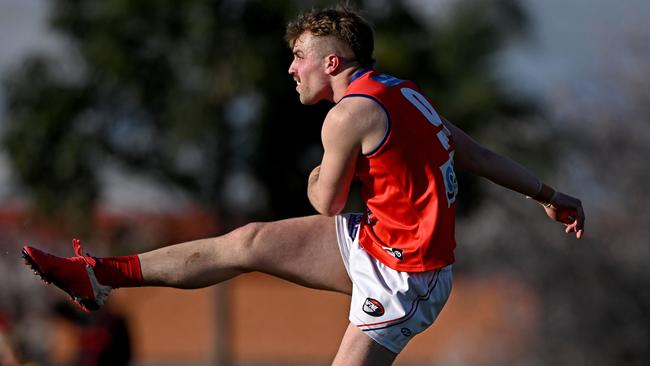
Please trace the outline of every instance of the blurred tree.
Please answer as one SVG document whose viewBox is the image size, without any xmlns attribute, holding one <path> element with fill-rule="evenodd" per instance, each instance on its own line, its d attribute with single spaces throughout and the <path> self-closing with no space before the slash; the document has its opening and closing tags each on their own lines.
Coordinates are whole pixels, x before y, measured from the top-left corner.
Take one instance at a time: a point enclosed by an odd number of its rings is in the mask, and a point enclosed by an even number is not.
<svg viewBox="0 0 650 366">
<path fill-rule="evenodd" d="M 300 215 L 313 212 L 305 196 L 307 174 L 320 160 L 321 150 L 319 139 L 320 122 L 330 106 L 325 102 L 315 108 L 300 106 L 287 70 L 291 56 L 283 39 L 285 23 L 307 4 L 296 1 L 123 1 L 58 0 L 52 4 L 51 26 L 69 40 L 71 47 L 68 61 L 33 57 L 7 79 L 9 119 L 4 140 L 18 175 L 38 206 L 46 212 L 64 215 L 83 225 L 100 192 L 99 172 L 110 161 L 116 161 L 126 168 L 184 189 L 223 220 L 239 215 L 264 218 Z M 378 69 L 415 80 L 428 92 L 443 114 L 472 133 L 487 124 L 503 124 L 505 120 L 532 111 L 532 105 L 507 95 L 494 75 L 493 56 L 509 35 L 524 30 L 525 18 L 515 0 L 461 1 L 447 20 L 437 23 L 415 16 L 418 10 L 400 1 L 358 3 L 376 28 Z M 477 202 L 474 189 L 465 189 L 468 202 Z M 315 1 L 308 5 L 332 5 L 331 1 Z"/>
<path fill-rule="evenodd" d="M 494 364 L 536 364 L 647 365 L 650 358 L 650 272 L 648 268 L 649 248 L 647 240 L 650 223 L 650 191 L 646 188 L 650 177 L 650 124 L 650 79 L 644 76 L 650 74 L 650 35 L 645 24 L 629 28 L 629 38 L 621 40 L 624 51 L 604 55 L 598 70 L 599 79 L 589 80 L 568 80 L 555 86 L 548 103 L 553 107 L 548 124 L 554 127 L 553 152 L 543 156 L 559 156 L 550 173 L 544 177 L 565 191 L 582 198 L 587 219 L 585 237 L 579 241 L 565 234 L 556 223 L 542 219 L 543 214 L 536 204 L 523 204 L 519 197 L 506 194 L 498 187 L 488 187 L 484 204 L 469 217 L 459 220 L 457 229 L 459 269 L 477 276 L 495 271 L 508 272 L 538 289 L 541 296 L 539 341 L 534 352 L 530 352 L 522 359 L 503 362 L 503 354 L 491 349 Z M 585 93 L 584 82 L 606 85 L 592 94 Z M 577 81 L 581 83 L 581 88 L 570 87 Z"/>
<path fill-rule="evenodd" d="M 5 136 L 5 143 L 22 183 L 26 186 L 40 208 L 49 213 L 62 213 L 82 224 L 98 195 L 98 173 L 109 158 L 140 174 L 150 175 L 186 190 L 207 208 L 220 214 L 225 195 L 221 194 L 227 172 L 241 168 L 242 152 L 249 151 L 236 143 L 255 144 L 255 132 L 248 141 L 233 141 L 233 130 L 251 105 L 232 106 L 237 97 L 258 93 L 258 86 L 277 82 L 276 70 L 284 70 L 288 58 L 282 38 L 285 18 L 290 2 L 232 1 L 150 1 L 132 2 L 117 0 L 103 2 L 70 0 L 53 2 L 52 26 L 71 42 L 71 53 L 68 60 L 50 60 L 39 56 L 25 61 L 24 66 L 7 80 L 9 121 Z"/>
</svg>

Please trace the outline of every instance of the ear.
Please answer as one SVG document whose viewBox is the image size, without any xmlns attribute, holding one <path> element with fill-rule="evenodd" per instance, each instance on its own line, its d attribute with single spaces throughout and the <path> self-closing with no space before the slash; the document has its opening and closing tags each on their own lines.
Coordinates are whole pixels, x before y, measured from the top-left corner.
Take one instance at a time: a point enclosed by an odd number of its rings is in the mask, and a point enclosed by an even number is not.
<svg viewBox="0 0 650 366">
<path fill-rule="evenodd" d="M 331 75 L 333 75 L 337 73 L 339 68 L 341 64 L 341 61 L 338 55 L 337 55 L 333 53 L 328 55 L 325 58 L 325 70 L 326 74 Z"/>
</svg>

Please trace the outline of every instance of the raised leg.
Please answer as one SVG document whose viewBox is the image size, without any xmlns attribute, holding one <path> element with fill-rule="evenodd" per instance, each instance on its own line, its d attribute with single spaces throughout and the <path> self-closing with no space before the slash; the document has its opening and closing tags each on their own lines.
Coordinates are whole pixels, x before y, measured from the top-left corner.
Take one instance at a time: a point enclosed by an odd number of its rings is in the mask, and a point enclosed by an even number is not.
<svg viewBox="0 0 650 366">
<path fill-rule="evenodd" d="M 339 253 L 333 217 L 311 216 L 266 223 L 252 223 L 219 237 L 188 242 L 166 247 L 139 255 L 142 270 L 143 284 L 175 287 L 180 288 L 196 288 L 208 286 L 224 281 L 245 272 L 257 271 L 276 276 L 307 287 L 334 291 L 350 294 L 352 286 Z"/>
</svg>

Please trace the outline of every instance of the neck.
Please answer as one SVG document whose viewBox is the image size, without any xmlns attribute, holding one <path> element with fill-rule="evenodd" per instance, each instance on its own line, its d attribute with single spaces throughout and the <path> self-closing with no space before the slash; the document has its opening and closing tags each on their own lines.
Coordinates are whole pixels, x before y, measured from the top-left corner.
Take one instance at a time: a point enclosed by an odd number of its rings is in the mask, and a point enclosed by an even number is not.
<svg viewBox="0 0 650 366">
<path fill-rule="evenodd" d="M 335 76 L 332 81 L 333 93 L 333 100 L 336 104 L 342 98 L 351 82 L 353 77 L 356 72 L 363 68 L 360 66 L 352 66 L 347 68 Z"/>
</svg>

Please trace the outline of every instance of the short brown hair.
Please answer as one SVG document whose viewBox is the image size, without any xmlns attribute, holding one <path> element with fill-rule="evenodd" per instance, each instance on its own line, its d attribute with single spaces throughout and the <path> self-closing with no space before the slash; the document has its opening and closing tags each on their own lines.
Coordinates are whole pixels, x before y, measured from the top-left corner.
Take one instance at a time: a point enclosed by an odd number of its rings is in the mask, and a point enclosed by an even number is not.
<svg viewBox="0 0 650 366">
<path fill-rule="evenodd" d="M 315 9 L 302 14 L 294 21 L 288 24 L 285 37 L 290 47 L 292 47 L 297 39 L 305 32 L 309 32 L 316 36 L 332 36 L 346 44 L 353 52 L 357 62 L 364 68 L 373 68 L 375 61 L 372 57 L 374 49 L 374 37 L 372 28 L 361 16 L 346 6 L 337 6 L 339 7 L 319 10 Z"/>
</svg>

